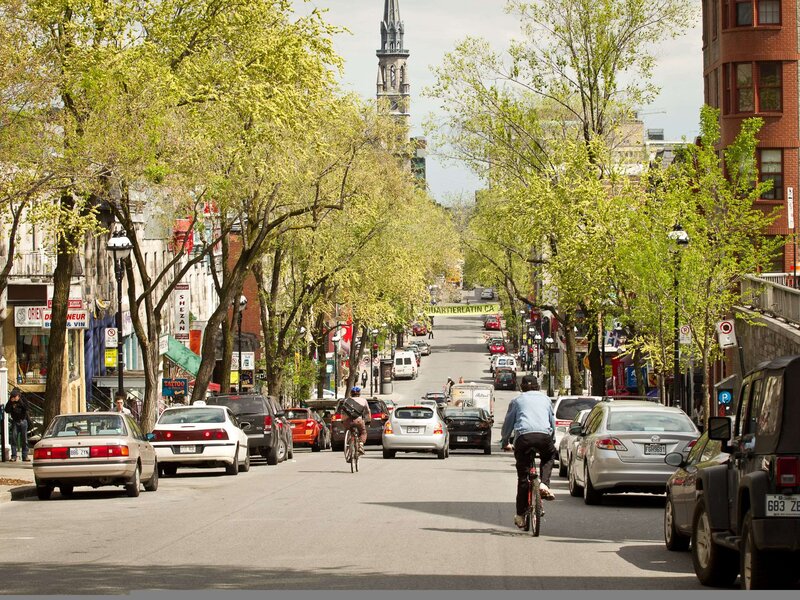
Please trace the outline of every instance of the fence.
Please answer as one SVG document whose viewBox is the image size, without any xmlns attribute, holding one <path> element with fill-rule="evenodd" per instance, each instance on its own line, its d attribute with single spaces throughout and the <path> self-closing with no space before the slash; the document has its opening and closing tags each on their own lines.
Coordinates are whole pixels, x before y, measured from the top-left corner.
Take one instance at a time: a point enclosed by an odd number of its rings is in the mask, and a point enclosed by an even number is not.
<svg viewBox="0 0 800 600">
<path fill-rule="evenodd" d="M 744 276 L 741 281 L 741 289 L 744 301 L 752 303 L 753 308 L 770 316 L 783 319 L 789 322 L 800 324 L 800 291 L 784 284 L 790 282 L 790 275 L 784 274 L 766 274 L 758 277 L 749 275 Z M 784 277 L 783 282 L 780 281 L 780 275 Z"/>
</svg>

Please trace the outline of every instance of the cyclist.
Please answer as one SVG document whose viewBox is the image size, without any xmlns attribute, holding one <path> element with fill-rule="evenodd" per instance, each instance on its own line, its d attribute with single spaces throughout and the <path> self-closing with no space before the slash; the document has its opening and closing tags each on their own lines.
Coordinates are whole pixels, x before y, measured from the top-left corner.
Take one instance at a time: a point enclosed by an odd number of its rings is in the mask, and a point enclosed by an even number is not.
<svg viewBox="0 0 800 600">
<path fill-rule="evenodd" d="M 516 513 L 514 521 L 518 528 L 525 528 L 525 517 L 528 507 L 528 475 L 533 462 L 533 450 L 537 451 L 540 456 L 541 495 L 543 499 L 553 500 L 554 496 L 549 487 L 551 474 L 556 454 L 554 442 L 555 423 L 551 400 L 547 395 L 540 391 L 537 378 L 532 375 L 525 375 L 521 381 L 521 389 L 523 393 L 515 398 L 509 405 L 502 429 L 501 441 L 504 451 L 514 451 L 518 481 L 516 500 Z M 508 441 L 512 433 L 516 436 L 513 447 Z"/>
<path fill-rule="evenodd" d="M 360 415 L 356 417 L 352 417 L 343 411 L 342 414 L 342 423 L 345 431 L 348 431 L 351 427 L 355 426 L 359 433 L 359 440 L 358 449 L 359 455 L 365 454 L 364 445 L 367 439 L 367 435 L 366 424 L 371 421 L 371 412 L 367 401 L 360 396 L 361 390 L 360 386 L 354 386 L 351 390 L 350 398 L 362 407 L 362 411 Z"/>
</svg>

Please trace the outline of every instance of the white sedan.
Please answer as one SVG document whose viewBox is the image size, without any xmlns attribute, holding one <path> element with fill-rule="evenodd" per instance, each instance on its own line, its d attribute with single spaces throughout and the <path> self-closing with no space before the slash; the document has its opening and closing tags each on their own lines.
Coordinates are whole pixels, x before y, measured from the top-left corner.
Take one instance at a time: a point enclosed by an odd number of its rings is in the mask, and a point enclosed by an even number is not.
<svg viewBox="0 0 800 600">
<path fill-rule="evenodd" d="M 382 436 L 383 458 L 394 458 L 397 451 L 410 452 L 434 452 L 440 460 L 449 457 L 449 434 L 445 421 L 435 406 L 418 405 L 398 406 L 392 413 L 390 419 L 386 422 Z M 434 405 L 436 401 L 429 401 Z"/>
<path fill-rule="evenodd" d="M 159 465 L 166 476 L 174 476 L 179 467 L 224 467 L 228 475 L 237 475 L 240 470 L 246 472 L 250 467 L 250 460 L 247 435 L 240 427 L 234 414 L 225 406 L 210 406 L 203 403 L 196 403 L 191 406 L 181 406 L 166 409 L 161 415 L 148 437 L 156 451 Z"/>
</svg>

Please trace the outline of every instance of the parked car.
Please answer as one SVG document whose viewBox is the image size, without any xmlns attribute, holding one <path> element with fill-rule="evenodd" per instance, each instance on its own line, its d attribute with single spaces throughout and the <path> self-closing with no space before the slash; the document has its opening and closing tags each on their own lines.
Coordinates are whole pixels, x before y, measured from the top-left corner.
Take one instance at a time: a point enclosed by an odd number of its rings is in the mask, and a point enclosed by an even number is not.
<svg viewBox="0 0 800 600">
<path fill-rule="evenodd" d="M 416 345 L 417 344 L 413 342 L 406 345 L 402 350 L 414 352 L 417 367 L 421 366 L 421 358 L 422 354 L 420 348 Z"/>
<path fill-rule="evenodd" d="M 553 409 L 555 420 L 555 447 L 559 448 L 562 438 L 567 432 L 568 428 L 579 411 L 585 409 L 591 409 L 604 398 L 600 396 L 582 396 L 567 395 L 563 396 L 559 396 L 555 401 Z M 566 475 L 567 465 L 561 463 L 559 453 L 559 474 L 563 473 L 562 477 Z"/>
<path fill-rule="evenodd" d="M 129 416 L 113 412 L 63 414 L 55 417 L 33 449 L 33 460 L 32 465 L 37 495 L 40 500 L 48 500 L 57 486 L 62 496 L 67 497 L 72 495 L 75 486 L 123 486 L 128 496 L 138 497 L 142 481 L 146 491 L 156 491 L 158 487 L 158 464 L 155 450 L 134 420 Z"/>
<path fill-rule="evenodd" d="M 330 435 L 329 437 L 332 437 L 332 417 L 335 412 L 335 410 L 339 404 L 340 400 L 329 399 L 319 399 L 309 400 L 303 403 L 306 407 L 311 408 L 322 420 L 326 425 L 329 431 Z"/>
<path fill-rule="evenodd" d="M 707 430 L 709 439 L 721 443 L 721 451 L 730 453 L 730 460 L 698 470 L 698 495 L 693 512 L 691 546 L 695 573 L 703 585 L 724 586 L 734 582 L 737 572 L 741 572 L 741 588 L 748 589 L 792 587 L 798 580 L 797 564 L 800 557 L 800 412 L 800 355 L 780 357 L 759 365 L 743 379 L 734 417 L 709 417 Z M 678 457 L 673 455 L 666 458 L 674 465 Z"/>
<path fill-rule="evenodd" d="M 571 495 L 580 496 L 582 491 L 585 504 L 600 504 L 605 493 L 640 492 L 661 494 L 665 492 L 667 480 L 675 469 L 664 463 L 664 457 L 672 451 L 686 455 L 700 434 L 691 419 L 679 408 L 664 406 L 653 402 L 617 400 L 597 402 L 582 427 L 571 425 L 569 431 L 579 437 L 569 470 L 569 486 Z"/>
<path fill-rule="evenodd" d="M 266 459 L 268 465 L 276 465 L 281 459 L 281 444 L 282 436 L 276 411 L 275 404 L 269 401 L 267 397 L 259 394 L 245 394 L 241 395 L 227 395 L 209 396 L 206 400 L 207 405 L 228 407 L 236 417 L 248 440 L 247 446 L 251 455 L 259 454 Z"/>
<path fill-rule="evenodd" d="M 275 422 L 277 426 L 279 436 L 278 457 L 278 463 L 293 458 L 293 441 L 291 425 L 286 417 L 285 411 L 275 398 L 271 396 L 265 396 L 267 402 L 275 415 Z"/>
<path fill-rule="evenodd" d="M 286 417 L 290 424 L 291 428 L 292 442 L 293 446 L 309 446 L 313 452 L 318 452 L 328 447 L 328 442 L 325 424 L 313 411 L 307 408 L 293 407 L 286 410 Z"/>
<path fill-rule="evenodd" d="M 494 388 L 496 389 L 517 390 L 517 379 L 516 372 L 509 368 L 496 368 L 494 374 Z"/>
<path fill-rule="evenodd" d="M 491 317 L 485 321 L 484 326 L 486 330 L 496 330 L 498 331 L 502 329 L 501 320 L 499 317 Z"/>
<path fill-rule="evenodd" d="M 677 453 L 667 455 L 664 461 L 678 468 L 667 481 L 667 497 L 664 514 L 664 538 L 667 549 L 673 551 L 688 551 L 692 530 L 692 522 L 697 500 L 703 489 L 697 487 L 698 475 L 704 468 L 722 464 L 728 460 L 729 455 L 722 451 L 722 442 L 708 439 L 708 433 L 704 432 L 700 437 L 687 456 Z"/>
<path fill-rule="evenodd" d="M 415 340 L 414 344 L 419 348 L 422 356 L 427 356 L 431 354 L 431 348 L 429 344 L 424 340 Z"/>
<path fill-rule="evenodd" d="M 368 403 L 370 408 L 371 418 L 371 422 L 367 424 L 367 440 L 365 445 L 380 445 L 382 442 L 383 426 L 390 419 L 390 412 L 386 404 L 383 400 L 375 398 L 369 398 Z M 338 407 L 332 418 L 332 451 L 342 451 L 344 447 L 345 430 L 341 423 L 342 419 L 341 413 Z M 395 408 L 395 412 L 399 409 Z"/>
<path fill-rule="evenodd" d="M 449 449 L 482 449 L 486 455 L 491 454 L 492 426 L 494 422 L 491 416 L 486 410 L 479 408 L 447 407 L 444 412 L 445 420 L 450 435 L 449 444 Z"/>
<path fill-rule="evenodd" d="M 419 322 L 415 322 L 412 326 L 412 334 L 415 336 L 420 336 L 427 335 L 428 331 L 427 326 L 423 323 Z"/>
<path fill-rule="evenodd" d="M 490 300 L 494 298 L 494 293 L 492 289 L 490 288 L 486 288 L 481 292 L 480 297 L 483 300 Z"/>
<path fill-rule="evenodd" d="M 383 458 L 394 458 L 397 451 L 410 452 L 434 452 L 439 459 L 445 459 L 449 454 L 449 435 L 446 423 L 437 410 L 429 406 L 414 405 L 410 406 L 401 406 L 395 409 L 390 418 L 386 423 L 382 434 Z"/>
<path fill-rule="evenodd" d="M 493 341 L 489 346 L 489 354 L 505 354 L 507 351 L 506 347 L 505 342 L 501 341 Z"/>
<path fill-rule="evenodd" d="M 248 449 L 248 439 L 230 408 L 220 405 L 207 405 L 203 402 L 196 402 L 192 405 L 167 408 L 160 416 L 153 429 L 152 444 L 155 449 L 158 461 L 164 475 L 175 476 L 179 467 L 206 468 L 224 467 L 227 475 L 237 475 L 240 470 L 247 472 L 250 467 L 250 455 Z"/>
<path fill-rule="evenodd" d="M 561 437 L 557 447 L 558 451 L 559 476 L 564 477 L 568 476 L 568 470 L 575 447 L 577 439 L 577 435 L 570 433 L 568 429 Z M 584 409 L 579 411 L 575 417 L 570 423 L 570 425 L 577 424 L 582 426 L 585 422 L 586 418 L 592 409 Z"/>
<path fill-rule="evenodd" d="M 403 378 L 416 379 L 418 374 L 418 365 L 416 359 L 416 357 L 412 351 L 395 350 L 393 370 L 393 378 L 398 379 Z"/>
</svg>

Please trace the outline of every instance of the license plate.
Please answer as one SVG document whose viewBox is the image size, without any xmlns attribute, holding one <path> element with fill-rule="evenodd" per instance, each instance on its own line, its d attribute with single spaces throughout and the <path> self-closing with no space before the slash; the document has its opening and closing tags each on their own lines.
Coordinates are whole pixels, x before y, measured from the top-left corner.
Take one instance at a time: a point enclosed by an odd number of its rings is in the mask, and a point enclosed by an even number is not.
<svg viewBox="0 0 800 600">
<path fill-rule="evenodd" d="M 800 496 L 791 496 L 775 494 L 768 494 L 766 497 L 766 516 L 773 517 L 800 517 Z"/>
<path fill-rule="evenodd" d="M 666 455 L 666 444 L 646 444 L 644 450 L 644 455 Z"/>
<path fill-rule="evenodd" d="M 457 436 L 456 441 L 459 442 L 466 442 L 468 441 L 468 437 L 466 436 Z"/>
<path fill-rule="evenodd" d="M 181 453 L 196 453 L 196 446 L 192 445 L 182 445 L 178 447 L 178 452 Z"/>
<path fill-rule="evenodd" d="M 419 427 L 407 427 L 406 430 L 407 433 L 419 433 Z"/>
<path fill-rule="evenodd" d="M 70 458 L 86 458 L 90 457 L 90 451 L 89 447 L 79 447 L 75 448 L 69 448 L 69 454 Z"/>
</svg>

